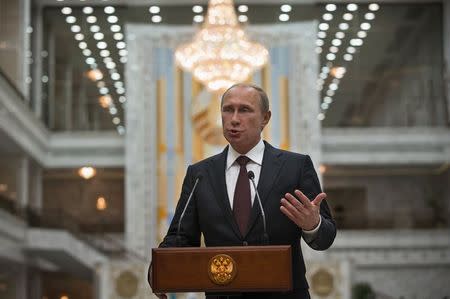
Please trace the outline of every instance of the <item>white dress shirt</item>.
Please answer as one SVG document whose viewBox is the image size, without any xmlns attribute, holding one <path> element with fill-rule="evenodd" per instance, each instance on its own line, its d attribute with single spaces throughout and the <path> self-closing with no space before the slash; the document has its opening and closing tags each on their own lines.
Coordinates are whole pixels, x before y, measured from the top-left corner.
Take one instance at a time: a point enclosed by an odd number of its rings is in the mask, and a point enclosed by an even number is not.
<svg viewBox="0 0 450 299">
<path fill-rule="evenodd" d="M 230 203 L 231 208 L 233 208 L 234 193 L 237 181 L 239 175 L 240 167 L 236 160 L 241 154 L 234 150 L 230 144 L 228 152 L 225 173 L 227 189 L 228 196 Z M 265 146 L 263 140 L 261 139 L 256 146 L 252 148 L 249 152 L 245 154 L 250 160 L 246 165 L 247 171 L 253 171 L 255 176 L 254 180 L 256 185 L 258 185 L 261 169 Z M 251 202 L 253 206 L 255 195 L 255 191 L 252 183 L 249 181 L 250 185 L 251 195 Z"/>
</svg>

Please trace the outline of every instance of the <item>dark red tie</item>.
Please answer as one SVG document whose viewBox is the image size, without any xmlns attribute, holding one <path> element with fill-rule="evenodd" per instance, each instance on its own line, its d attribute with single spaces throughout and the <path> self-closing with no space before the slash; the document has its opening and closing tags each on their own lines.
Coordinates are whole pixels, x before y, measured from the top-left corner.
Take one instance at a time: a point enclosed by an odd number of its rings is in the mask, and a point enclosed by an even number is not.
<svg viewBox="0 0 450 299">
<path fill-rule="evenodd" d="M 247 173 L 246 164 L 251 160 L 245 156 L 239 156 L 236 160 L 240 167 L 239 175 L 236 184 L 233 202 L 233 211 L 235 218 L 237 222 L 242 235 L 245 235 L 247 229 L 248 223 L 250 217 L 251 205 L 251 195 L 249 179 Z"/>
</svg>

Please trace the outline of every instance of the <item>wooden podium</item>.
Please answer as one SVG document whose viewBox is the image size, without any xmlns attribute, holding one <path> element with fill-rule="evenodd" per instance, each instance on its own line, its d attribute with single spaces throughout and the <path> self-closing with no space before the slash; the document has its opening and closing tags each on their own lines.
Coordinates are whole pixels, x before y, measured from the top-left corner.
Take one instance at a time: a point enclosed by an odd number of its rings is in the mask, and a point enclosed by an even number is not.
<svg viewBox="0 0 450 299">
<path fill-rule="evenodd" d="M 216 292 L 220 293 L 235 292 L 286 292 L 292 290 L 292 259 L 290 246 L 239 246 L 235 247 L 189 247 L 167 248 L 156 248 L 152 250 L 152 269 L 151 284 L 154 293 L 197 292 Z"/>
</svg>

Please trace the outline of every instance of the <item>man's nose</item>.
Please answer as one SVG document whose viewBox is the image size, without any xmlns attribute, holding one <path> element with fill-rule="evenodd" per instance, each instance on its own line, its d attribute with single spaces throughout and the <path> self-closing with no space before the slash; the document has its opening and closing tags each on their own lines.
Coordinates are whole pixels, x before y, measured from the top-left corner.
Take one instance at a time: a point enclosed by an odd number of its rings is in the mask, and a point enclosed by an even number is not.
<svg viewBox="0 0 450 299">
<path fill-rule="evenodd" d="M 232 116 L 231 120 L 232 124 L 238 124 L 240 121 L 238 116 L 238 112 L 236 111 L 235 111 Z"/>
</svg>

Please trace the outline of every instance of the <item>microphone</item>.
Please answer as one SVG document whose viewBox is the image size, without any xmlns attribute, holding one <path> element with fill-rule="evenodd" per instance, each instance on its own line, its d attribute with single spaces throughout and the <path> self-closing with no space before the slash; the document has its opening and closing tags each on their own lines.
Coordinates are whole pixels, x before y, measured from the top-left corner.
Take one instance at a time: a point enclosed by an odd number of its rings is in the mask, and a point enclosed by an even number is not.
<svg viewBox="0 0 450 299">
<path fill-rule="evenodd" d="M 253 171 L 249 171 L 248 173 L 248 177 L 251 181 L 253 185 L 258 203 L 261 211 L 263 223 L 264 232 L 263 237 L 263 244 L 265 245 L 269 245 L 269 239 L 266 228 L 266 218 L 265 214 L 260 197 L 254 180 L 255 176 L 254 172 Z"/>
<path fill-rule="evenodd" d="M 179 234 L 180 232 L 181 227 L 181 223 L 186 211 L 189 204 L 191 200 L 197 186 L 202 177 L 202 175 L 200 174 L 198 174 L 191 192 L 189 195 L 189 196 L 182 212 L 179 219 L 178 224 L 176 236 L 176 243 L 177 247 L 181 242 L 181 238 Z"/>
</svg>

